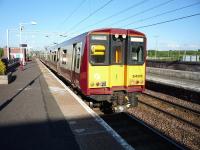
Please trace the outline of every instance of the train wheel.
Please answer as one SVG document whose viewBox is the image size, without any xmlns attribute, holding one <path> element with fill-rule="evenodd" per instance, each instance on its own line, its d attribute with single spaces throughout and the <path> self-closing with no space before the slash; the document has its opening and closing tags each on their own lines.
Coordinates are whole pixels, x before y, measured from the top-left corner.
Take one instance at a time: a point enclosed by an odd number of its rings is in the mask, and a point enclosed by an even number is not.
<svg viewBox="0 0 200 150">
<path fill-rule="evenodd" d="M 92 110 L 94 107 L 94 105 L 92 101 L 89 102 L 89 106 Z"/>
<path fill-rule="evenodd" d="M 132 94 L 130 98 L 130 103 L 132 107 L 134 107 L 138 106 L 138 94 Z"/>
</svg>

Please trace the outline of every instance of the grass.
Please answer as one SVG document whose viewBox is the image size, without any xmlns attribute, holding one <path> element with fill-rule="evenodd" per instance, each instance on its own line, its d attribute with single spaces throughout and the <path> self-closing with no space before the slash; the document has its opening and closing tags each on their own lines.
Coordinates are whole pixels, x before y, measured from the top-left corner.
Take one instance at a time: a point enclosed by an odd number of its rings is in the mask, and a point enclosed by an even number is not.
<svg viewBox="0 0 200 150">
<path fill-rule="evenodd" d="M 184 56 L 199 56 L 200 58 L 200 50 L 196 51 L 198 50 L 176 50 L 162 51 L 148 50 L 148 59 L 155 59 L 172 61 L 177 60 L 182 60 Z"/>
</svg>

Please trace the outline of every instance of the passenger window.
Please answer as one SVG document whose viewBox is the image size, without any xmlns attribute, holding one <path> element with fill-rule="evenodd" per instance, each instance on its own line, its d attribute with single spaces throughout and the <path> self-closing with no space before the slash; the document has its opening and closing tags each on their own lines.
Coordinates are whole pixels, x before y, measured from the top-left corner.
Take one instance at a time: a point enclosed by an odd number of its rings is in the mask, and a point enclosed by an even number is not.
<svg viewBox="0 0 200 150">
<path fill-rule="evenodd" d="M 56 50 L 53 54 L 53 60 L 55 63 L 56 59 Z"/>
<path fill-rule="evenodd" d="M 60 57 L 60 48 L 58 48 L 57 53 L 57 61 L 59 61 Z"/>
<path fill-rule="evenodd" d="M 64 64 L 64 66 L 67 62 L 67 50 L 63 50 L 62 55 L 62 64 Z"/>
<path fill-rule="evenodd" d="M 90 52 L 91 57 L 91 61 L 94 63 L 105 63 L 106 57 L 106 49 L 105 45 L 91 45 L 91 54 Z"/>
<path fill-rule="evenodd" d="M 77 56 L 77 64 L 76 68 L 79 69 L 80 63 L 80 47 L 78 47 Z"/>
</svg>

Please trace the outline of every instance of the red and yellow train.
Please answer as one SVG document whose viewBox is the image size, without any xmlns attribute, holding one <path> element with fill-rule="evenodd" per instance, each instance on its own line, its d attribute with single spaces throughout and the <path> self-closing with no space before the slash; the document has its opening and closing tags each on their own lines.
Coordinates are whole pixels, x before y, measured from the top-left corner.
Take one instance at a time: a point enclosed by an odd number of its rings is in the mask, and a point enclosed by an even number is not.
<svg viewBox="0 0 200 150">
<path fill-rule="evenodd" d="M 133 30 L 108 28 L 106 29 L 99 29 L 87 32 L 50 48 L 49 53 L 42 56 L 43 62 L 67 80 L 76 88 L 78 89 L 91 100 L 90 104 L 94 103 L 104 105 L 110 104 L 115 111 L 122 111 L 127 108 L 135 105 L 137 101 L 137 94 L 141 92 L 145 89 L 146 63 L 146 37 L 143 33 Z"/>
</svg>

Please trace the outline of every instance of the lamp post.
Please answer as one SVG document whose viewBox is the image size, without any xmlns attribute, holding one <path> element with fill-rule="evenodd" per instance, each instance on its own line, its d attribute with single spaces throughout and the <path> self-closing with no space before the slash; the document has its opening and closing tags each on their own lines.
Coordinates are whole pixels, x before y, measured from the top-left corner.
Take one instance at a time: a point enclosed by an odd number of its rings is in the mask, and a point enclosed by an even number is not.
<svg viewBox="0 0 200 150">
<path fill-rule="evenodd" d="M 7 29 L 7 55 L 8 61 L 10 58 L 9 45 L 9 29 Z"/>
<path fill-rule="evenodd" d="M 8 29 L 6 30 L 7 38 L 7 59 L 10 60 L 10 51 L 9 47 L 10 43 L 9 42 L 9 35 L 11 31 L 18 31 L 15 29 Z"/>
<path fill-rule="evenodd" d="M 155 42 L 156 46 L 155 55 L 155 60 L 157 57 L 158 45 L 158 37 L 160 36 L 156 35 L 153 37 L 155 37 L 156 43 Z"/>
<path fill-rule="evenodd" d="M 38 24 L 37 23 L 33 21 L 32 21 L 28 23 L 19 23 L 19 29 L 20 33 L 19 31 L 20 36 L 19 34 L 20 38 L 20 46 L 19 44 L 21 53 L 22 59 L 22 64 L 25 65 L 25 57 L 24 52 L 22 48 L 22 35 L 23 25 L 29 24 L 34 25 Z"/>
</svg>

